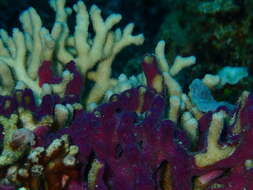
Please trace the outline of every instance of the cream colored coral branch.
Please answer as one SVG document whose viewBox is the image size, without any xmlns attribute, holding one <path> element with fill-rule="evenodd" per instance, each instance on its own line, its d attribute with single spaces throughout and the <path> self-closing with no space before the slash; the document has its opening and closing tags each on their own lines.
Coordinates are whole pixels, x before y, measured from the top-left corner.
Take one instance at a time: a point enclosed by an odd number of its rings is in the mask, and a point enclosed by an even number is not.
<svg viewBox="0 0 253 190">
<path fill-rule="evenodd" d="M 88 71 L 98 64 L 98 65 L 103 64 L 103 67 L 110 67 L 115 57 L 123 48 L 132 44 L 139 45 L 143 42 L 143 35 L 132 36 L 133 25 L 131 24 L 127 25 L 122 34 L 120 30 L 112 31 L 112 28 L 118 23 L 119 23 L 122 17 L 120 14 L 113 14 L 105 19 L 102 18 L 100 9 L 94 5 L 88 11 L 84 3 L 80 1 L 75 4 L 73 8 L 76 13 L 76 24 L 73 36 L 69 35 L 69 29 L 67 23 L 67 17 L 71 12 L 68 8 L 64 8 L 66 1 L 64 0 L 51 0 L 50 4 L 56 12 L 56 22 L 52 31 L 52 36 L 57 42 L 56 47 L 56 55 L 58 60 L 63 64 L 65 64 L 72 60 L 75 61 L 82 74 L 85 78 Z M 94 35 L 90 34 L 87 29 L 92 25 L 94 31 Z M 106 68 L 105 72 L 111 69 Z"/>
<path fill-rule="evenodd" d="M 87 73 L 98 64 L 98 68 L 91 79 L 96 83 L 91 93 L 90 97 L 94 96 L 94 99 L 90 98 L 88 102 L 97 102 L 115 79 L 111 79 L 111 65 L 115 57 L 123 48 L 132 44 L 139 45 L 143 43 L 143 35 L 132 35 L 133 29 L 133 24 L 128 24 L 122 32 L 119 28 L 114 31 L 111 29 L 121 20 L 122 16 L 118 14 L 113 14 L 105 19 L 102 18 L 100 9 L 94 5 L 88 11 L 84 3 L 80 1 L 73 6 L 73 10 L 66 6 L 66 0 L 50 0 L 50 4 L 56 13 L 55 19 L 55 23 L 51 31 L 43 27 L 41 19 L 35 9 L 31 8 L 21 14 L 20 21 L 22 25 L 23 31 L 16 29 L 13 30 L 13 34 L 9 36 L 5 30 L 0 30 L 0 52 L 1 74 L 5 71 L 8 76 L 2 82 L 2 94 L 9 94 L 16 84 L 22 82 L 24 86 L 32 89 L 35 94 L 40 96 L 44 93 L 38 83 L 38 70 L 41 64 L 44 60 L 51 61 L 55 64 L 59 75 L 63 75 L 63 83 L 51 86 L 52 92 L 63 95 L 67 84 L 73 77 L 70 73 L 63 72 L 63 66 L 73 59 L 85 80 Z M 72 36 L 68 26 L 68 17 L 74 9 L 76 16 L 76 27 Z M 91 24 L 93 28 L 94 35 L 87 32 Z"/>
<path fill-rule="evenodd" d="M 134 36 L 132 34 L 134 26 L 133 24 L 128 24 L 123 31 L 122 33 L 120 29 L 116 30 L 114 34 L 112 32 L 108 37 L 107 43 L 104 47 L 110 47 L 111 51 L 110 56 L 99 64 L 97 69 L 96 72 L 93 72 L 90 79 L 92 79 L 95 81 L 95 85 L 92 89 L 87 100 L 87 104 L 93 103 L 97 103 L 103 96 L 107 90 L 116 84 L 115 79 L 111 79 L 111 66 L 113 61 L 115 57 L 123 48 L 132 44 L 138 45 L 142 44 L 144 39 L 142 34 Z"/>
<path fill-rule="evenodd" d="M 13 88 L 15 84 L 14 80 L 13 79 L 11 71 L 8 65 L 3 62 L 0 62 L 0 71 L 1 85 L 0 89 L 1 93 L 1 95 L 8 95 L 9 93 L 9 89 L 13 89 Z"/>
<path fill-rule="evenodd" d="M 40 89 L 38 85 L 37 81 L 30 78 L 26 69 L 26 50 L 25 39 L 24 35 L 19 29 L 15 28 L 13 31 L 13 35 L 12 39 L 4 30 L 1 30 L 1 37 L 6 49 L 7 49 L 9 55 L 7 56 L 0 56 L 0 61 L 4 63 L 10 67 L 14 72 L 15 76 L 15 79 L 22 81 L 30 88 L 35 92 L 40 93 Z"/>
<path fill-rule="evenodd" d="M 225 112 L 221 111 L 213 114 L 211 123 L 209 128 L 207 142 L 207 148 L 206 152 L 199 153 L 195 155 L 195 162 L 198 167 L 205 167 L 213 164 L 228 157 L 235 151 L 236 147 L 230 146 L 222 146 L 218 144 L 219 140 L 224 124 L 224 120 L 226 116 Z"/>
<path fill-rule="evenodd" d="M 39 15 L 37 13 L 34 8 L 30 8 L 26 11 L 22 13 L 20 17 L 20 21 L 23 27 L 26 46 L 29 52 L 29 60 L 27 60 L 26 59 L 28 68 L 27 70 L 29 77 L 34 80 L 37 76 L 37 72 L 39 67 L 41 63 L 42 45 L 40 37 L 40 31 L 42 26 L 42 22 Z"/>
<path fill-rule="evenodd" d="M 168 95 L 174 98 L 170 99 L 170 110 L 168 114 L 168 119 L 173 120 L 171 121 L 177 122 L 178 117 L 179 119 L 180 108 L 184 107 L 184 101 L 182 101 L 182 90 L 181 85 L 176 81 L 175 77 L 180 71 L 187 67 L 191 66 L 196 63 L 196 58 L 193 56 L 185 57 L 177 56 L 174 61 L 175 62 L 171 65 L 170 66 L 165 56 L 165 43 L 163 40 L 159 41 L 155 49 L 155 54 L 157 58 L 159 67 L 160 69 L 163 73 L 164 82 L 168 90 Z"/>
</svg>

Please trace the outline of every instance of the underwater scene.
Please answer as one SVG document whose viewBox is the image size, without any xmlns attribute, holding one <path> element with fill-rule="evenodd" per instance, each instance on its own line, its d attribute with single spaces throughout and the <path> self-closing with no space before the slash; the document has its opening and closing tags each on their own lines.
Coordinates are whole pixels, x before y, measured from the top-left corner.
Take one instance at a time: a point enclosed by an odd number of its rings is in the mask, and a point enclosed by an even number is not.
<svg viewBox="0 0 253 190">
<path fill-rule="evenodd" d="M 253 14 L 253 0 L 0 0 L 0 190 L 253 190 Z"/>
</svg>

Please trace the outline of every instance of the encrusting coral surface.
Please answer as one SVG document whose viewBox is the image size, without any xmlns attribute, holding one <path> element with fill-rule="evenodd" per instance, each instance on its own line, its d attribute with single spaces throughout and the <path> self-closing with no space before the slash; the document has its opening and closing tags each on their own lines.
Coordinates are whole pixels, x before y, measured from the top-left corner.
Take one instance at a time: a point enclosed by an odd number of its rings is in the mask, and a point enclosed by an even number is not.
<svg viewBox="0 0 253 190">
<path fill-rule="evenodd" d="M 143 73 L 128 78 L 123 74 L 116 78 L 111 77 L 113 59 L 125 47 L 131 45 L 142 45 L 144 38 L 142 34 L 133 35 L 133 24 L 128 24 L 123 30 L 119 29 L 113 30 L 122 17 L 115 13 L 103 20 L 100 9 L 93 5 L 88 12 L 84 3 L 80 1 L 72 8 L 65 7 L 65 0 L 51 0 L 50 4 L 56 13 L 56 21 L 51 31 L 43 27 L 41 19 L 32 7 L 19 16 L 23 29 L 14 29 L 11 36 L 4 30 L 0 30 L 0 74 L 1 78 L 0 115 L 0 190 L 134 190 L 226 190 L 253 189 L 253 152 L 250 148 L 253 143 L 253 94 L 243 91 L 236 105 L 225 103 L 219 104 L 212 98 L 210 90 L 221 84 L 222 80 L 219 75 L 206 74 L 204 78 L 192 83 L 189 93 L 184 92 L 176 78 L 182 70 L 195 64 L 197 59 L 193 56 L 187 57 L 177 56 L 171 65 L 165 57 L 165 41 L 158 42 L 155 53 L 145 55 L 142 64 Z M 69 31 L 67 18 L 74 10 L 76 14 L 76 25 L 73 34 Z M 90 90 L 86 88 L 86 79 L 95 82 Z M 203 102 L 210 106 L 205 110 L 201 108 Z M 91 23 L 94 33 L 90 33 L 88 29 Z"/>
</svg>

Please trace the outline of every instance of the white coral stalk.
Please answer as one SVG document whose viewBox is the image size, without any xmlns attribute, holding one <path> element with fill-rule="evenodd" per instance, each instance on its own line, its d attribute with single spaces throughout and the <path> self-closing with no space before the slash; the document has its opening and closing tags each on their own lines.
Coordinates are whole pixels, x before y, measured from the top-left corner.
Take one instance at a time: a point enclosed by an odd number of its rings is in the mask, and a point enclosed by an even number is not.
<svg viewBox="0 0 253 190">
<path fill-rule="evenodd" d="M 113 30 L 112 28 L 119 23 L 122 17 L 120 14 L 113 14 L 105 19 L 102 18 L 100 9 L 94 5 L 88 11 L 83 1 L 79 1 L 73 6 L 73 10 L 66 6 L 66 0 L 50 0 L 50 4 L 56 13 L 55 23 L 51 31 L 43 27 L 41 19 L 37 12 L 31 7 L 20 16 L 20 21 L 24 30 L 13 29 L 13 36 L 9 36 L 6 31 L 0 30 L 0 62 L 7 65 L 14 72 L 14 80 L 21 81 L 28 87 L 32 89 L 34 93 L 41 96 L 43 92 L 38 84 L 38 68 L 44 60 L 51 61 L 55 64 L 59 75 L 63 75 L 62 69 L 64 65 L 71 61 L 75 61 L 78 68 L 85 79 L 88 73 L 93 67 L 98 66 L 91 79 L 96 83 L 88 99 L 89 103 L 94 102 L 98 102 L 110 86 L 115 83 L 115 79 L 111 79 L 111 66 L 114 59 L 119 52 L 124 48 L 130 45 L 142 45 L 144 38 L 142 34 L 136 35 L 132 35 L 134 24 L 128 24 L 122 32 L 120 29 Z M 52 85 L 52 92 L 63 95 L 66 87 L 66 82 L 71 78 L 64 75 L 62 84 Z M 72 36 L 70 32 L 67 21 L 68 17 L 74 11 L 76 14 L 76 27 Z M 87 31 L 91 24 L 95 35 L 92 35 Z M 6 87 L 7 82 L 4 81 Z"/>
</svg>

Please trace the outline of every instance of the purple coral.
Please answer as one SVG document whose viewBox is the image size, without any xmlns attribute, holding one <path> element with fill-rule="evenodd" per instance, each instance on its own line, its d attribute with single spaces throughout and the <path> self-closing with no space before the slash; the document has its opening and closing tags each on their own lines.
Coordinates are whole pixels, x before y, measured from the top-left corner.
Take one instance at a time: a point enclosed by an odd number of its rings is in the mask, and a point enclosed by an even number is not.
<svg viewBox="0 0 253 190">
<path fill-rule="evenodd" d="M 29 155 L 24 155 L 25 164 L 19 166 L 22 171 L 29 171 L 27 176 L 23 172 L 18 179 L 18 183 L 32 190 L 38 189 L 39 186 L 48 190 L 92 190 L 96 189 L 103 190 L 130 190 L 134 189 L 147 190 L 153 190 L 157 189 L 166 190 L 218 189 L 235 190 L 245 188 L 252 189 L 253 152 L 249 148 L 253 142 L 253 94 L 248 95 L 241 101 L 240 105 L 233 113 L 234 122 L 225 123 L 216 143 L 217 152 L 225 147 L 232 147 L 231 154 L 224 158 L 215 160 L 204 166 L 200 165 L 196 159 L 197 155 L 207 154 L 209 150 L 210 136 L 213 131 L 215 117 L 222 115 L 231 119 L 231 113 L 226 113 L 226 109 L 219 108 L 215 111 L 206 113 L 197 121 L 199 135 L 196 147 L 192 148 L 187 135 L 181 128 L 179 124 L 168 119 L 164 119 L 167 105 L 165 96 L 154 89 L 150 78 L 148 87 L 141 86 L 127 90 L 119 94 L 114 94 L 107 103 L 99 105 L 90 113 L 80 108 L 73 111 L 72 116 L 67 126 L 58 126 L 54 123 L 55 111 L 55 105 L 60 104 L 65 105 L 78 103 L 78 99 L 69 97 L 70 94 L 75 95 L 79 93 L 79 88 L 73 88 L 63 97 L 52 94 L 43 96 L 39 105 L 36 104 L 32 91 L 28 89 L 16 91 L 14 96 L 2 96 L 0 110 L 3 116 L 8 117 L 12 114 L 22 114 L 21 109 L 31 113 L 35 122 L 32 132 L 35 137 L 36 143 L 30 147 L 31 151 Z M 69 87 L 76 83 L 80 85 L 81 78 L 75 69 L 73 61 L 69 66 L 70 71 L 76 75 Z M 147 77 L 162 76 L 158 70 L 153 74 L 149 74 L 149 70 L 145 70 Z M 0 177 L 4 179 L 8 166 L 0 172 Z M 37 167 L 36 174 L 40 176 L 36 178 L 29 172 L 33 173 Z M 48 116 L 53 120 L 42 123 Z M 153 56 L 151 65 L 157 63 Z M 163 92 L 165 87 L 160 82 Z M 21 119 L 21 123 L 26 122 Z"/>
<path fill-rule="evenodd" d="M 100 106 L 90 114 L 84 112 L 77 117 L 69 128 L 64 129 L 56 133 L 56 137 L 66 134 L 70 135 L 73 144 L 79 146 L 80 151 L 78 157 L 81 162 L 86 165 L 97 159 L 104 165 L 104 170 L 103 183 L 107 184 L 107 189 L 155 189 L 162 180 L 163 173 L 160 171 L 165 169 L 160 167 L 164 164 L 171 166 L 171 176 L 178 176 L 172 182 L 173 189 L 178 190 L 183 189 L 190 189 L 191 179 L 189 173 L 191 172 L 192 160 L 185 150 L 184 146 L 188 143 L 184 135 L 171 121 L 165 120 L 161 120 L 165 107 L 165 103 L 163 98 L 152 90 L 143 87 L 139 87 L 126 91 L 119 95 L 114 95 L 109 103 Z M 178 182 L 177 178 L 184 177 L 184 182 Z M 142 94 L 144 98 L 140 100 Z"/>
</svg>

